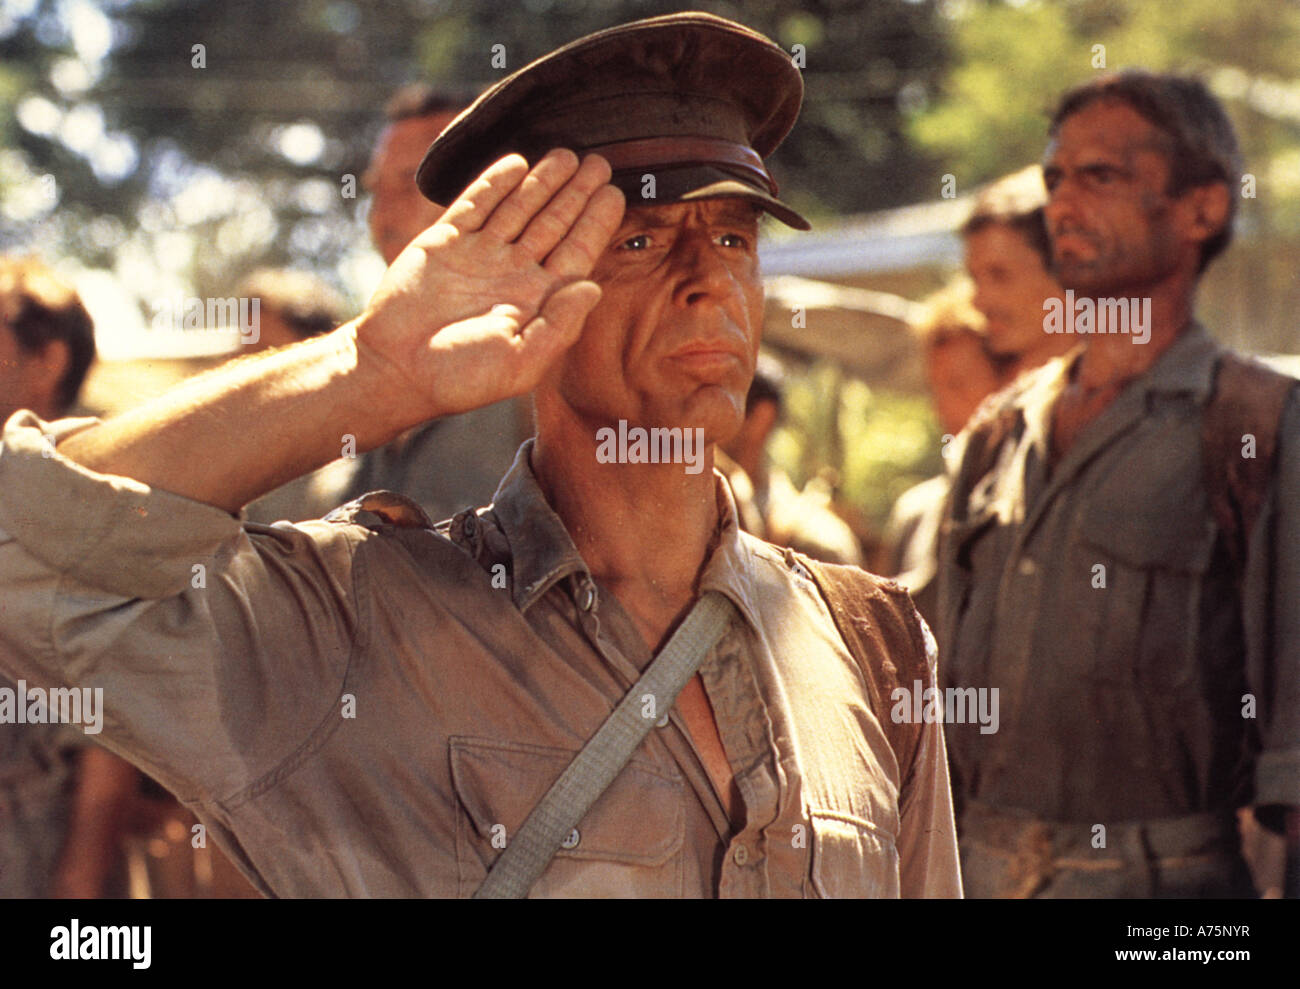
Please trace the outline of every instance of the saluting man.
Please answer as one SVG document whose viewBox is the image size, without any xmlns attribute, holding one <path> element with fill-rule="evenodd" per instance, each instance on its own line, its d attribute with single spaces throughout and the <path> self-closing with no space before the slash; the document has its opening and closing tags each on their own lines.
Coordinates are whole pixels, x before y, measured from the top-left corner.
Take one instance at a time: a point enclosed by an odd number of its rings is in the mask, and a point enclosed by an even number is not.
<svg viewBox="0 0 1300 989">
<path fill-rule="evenodd" d="M 263 891 L 280 895 L 474 895 L 516 840 L 534 807 L 626 695 L 645 707 L 646 733 L 623 768 L 557 847 L 530 894 L 605 896 L 960 896 L 945 751 L 939 724 L 897 725 L 888 720 L 890 684 L 934 683 L 935 649 L 904 590 L 856 570 L 820 566 L 742 533 L 722 476 L 678 463 L 603 463 L 596 453 L 601 429 L 703 429 L 708 450 L 738 430 L 759 345 L 763 297 L 756 248 L 762 211 L 803 229 L 808 224 L 780 200 L 764 162 L 796 121 L 803 84 L 788 55 L 762 35 L 708 14 L 680 14 L 625 25 L 573 42 L 487 90 L 433 143 L 417 175 L 421 190 L 448 210 L 397 257 L 364 314 L 325 337 L 219 371 L 114 421 L 45 423 L 26 411 L 9 420 L 0 467 L 1 669 L 34 682 L 68 681 L 103 686 L 108 742 L 182 795 Z M 344 433 L 368 449 L 421 422 L 533 391 L 538 425 L 488 505 L 432 527 L 415 505 L 394 494 L 367 495 L 321 522 L 259 526 L 231 517 L 251 498 L 334 457 Z M 735 613 L 678 695 L 642 701 L 634 685 L 703 596 Z"/>
</svg>

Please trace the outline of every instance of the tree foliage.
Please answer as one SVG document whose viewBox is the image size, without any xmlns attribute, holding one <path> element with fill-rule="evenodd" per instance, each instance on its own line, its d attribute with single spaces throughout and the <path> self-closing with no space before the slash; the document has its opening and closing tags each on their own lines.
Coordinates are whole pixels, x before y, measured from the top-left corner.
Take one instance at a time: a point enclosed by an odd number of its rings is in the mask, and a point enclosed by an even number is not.
<svg viewBox="0 0 1300 989">
<path fill-rule="evenodd" d="M 99 0 L 9 0 L 0 19 L 0 93 L 6 97 L 0 117 L 0 205 L 8 220 L 0 247 L 24 246 L 107 269 L 138 285 L 153 268 L 166 290 L 222 291 L 254 263 L 298 263 L 330 272 L 359 249 L 358 199 L 347 199 L 345 175 L 360 176 L 380 125 L 383 105 L 397 85 L 418 78 L 462 92 L 475 90 L 566 41 L 626 20 L 700 6 L 765 31 L 785 47 L 805 46 L 807 108 L 794 137 L 773 165 L 792 201 L 816 215 L 903 203 L 922 194 L 923 162 L 903 133 L 904 108 L 922 100 L 943 73 L 943 47 L 932 0 L 817 0 L 798 10 L 771 0 L 743 4 L 562 0 L 501 4 L 425 0 L 372 4 L 351 0 Z M 505 46 L 505 69 L 491 64 L 493 45 Z"/>
</svg>

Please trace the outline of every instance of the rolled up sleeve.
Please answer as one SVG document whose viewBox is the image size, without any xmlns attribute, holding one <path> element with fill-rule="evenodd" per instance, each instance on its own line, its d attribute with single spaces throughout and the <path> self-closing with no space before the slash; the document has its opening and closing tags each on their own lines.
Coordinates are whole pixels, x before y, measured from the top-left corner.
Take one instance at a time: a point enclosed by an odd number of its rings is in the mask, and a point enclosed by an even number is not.
<svg viewBox="0 0 1300 989">
<path fill-rule="evenodd" d="M 95 420 L 44 422 L 29 412 L 19 412 L 6 425 L 0 455 L 0 671 L 31 686 L 102 688 L 102 733 L 95 739 L 127 758 L 186 800 L 231 800 L 275 770 L 339 712 L 339 700 L 358 629 L 352 566 L 359 534 L 354 527 L 325 523 L 267 526 L 244 524 L 223 511 L 126 478 L 90 472 L 57 453 L 57 443 Z"/>
</svg>

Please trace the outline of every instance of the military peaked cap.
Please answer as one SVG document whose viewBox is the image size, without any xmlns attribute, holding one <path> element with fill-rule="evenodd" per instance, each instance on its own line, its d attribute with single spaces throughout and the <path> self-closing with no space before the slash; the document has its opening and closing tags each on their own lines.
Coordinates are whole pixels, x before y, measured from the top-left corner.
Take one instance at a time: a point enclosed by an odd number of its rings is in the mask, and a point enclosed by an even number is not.
<svg viewBox="0 0 1300 989">
<path fill-rule="evenodd" d="M 624 191 L 629 206 L 688 201 L 714 197 L 745 197 L 794 228 L 809 229 L 807 221 L 777 198 L 778 188 L 763 163 L 793 127 L 802 101 L 803 81 L 789 54 L 763 35 L 730 21 L 704 13 L 682 13 L 642 20 L 587 35 L 523 67 L 487 90 L 439 134 L 416 172 L 421 193 L 437 204 L 448 205 L 491 163 L 510 153 L 520 153 L 532 164 L 552 148 L 568 148 L 581 155 L 597 152 L 613 167 L 612 183 Z"/>
</svg>

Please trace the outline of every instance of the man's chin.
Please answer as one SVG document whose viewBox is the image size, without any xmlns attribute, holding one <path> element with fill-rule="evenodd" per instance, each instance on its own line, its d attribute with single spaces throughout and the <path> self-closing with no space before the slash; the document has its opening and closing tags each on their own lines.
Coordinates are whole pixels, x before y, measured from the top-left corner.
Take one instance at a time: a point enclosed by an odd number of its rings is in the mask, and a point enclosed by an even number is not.
<svg viewBox="0 0 1300 989">
<path fill-rule="evenodd" d="M 1071 291 L 1079 297 L 1105 293 L 1107 289 L 1114 281 L 1113 274 L 1103 270 L 1096 264 L 1067 254 L 1059 261 L 1056 272 L 1058 281 L 1063 289 Z"/>
<path fill-rule="evenodd" d="M 721 386 L 712 386 L 700 390 L 692 397 L 682 418 L 683 422 L 695 427 L 703 428 L 706 441 L 710 443 L 726 443 L 734 437 L 743 424 L 745 405 L 743 396 L 738 397 L 734 392 Z"/>
<path fill-rule="evenodd" d="M 642 421 L 626 420 L 629 428 L 639 426 L 645 429 L 690 431 L 694 436 L 698 436 L 704 445 L 724 444 L 733 439 L 740 430 L 744 420 L 728 418 L 707 418 L 701 419 L 688 417 L 684 419 L 649 419 Z"/>
</svg>

